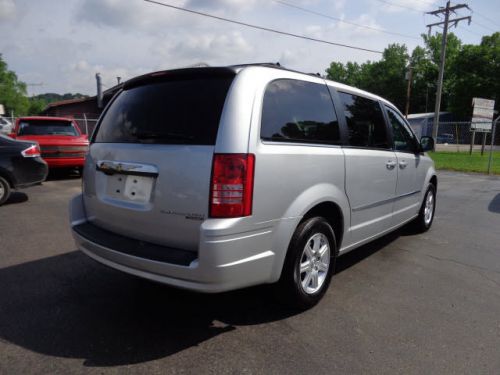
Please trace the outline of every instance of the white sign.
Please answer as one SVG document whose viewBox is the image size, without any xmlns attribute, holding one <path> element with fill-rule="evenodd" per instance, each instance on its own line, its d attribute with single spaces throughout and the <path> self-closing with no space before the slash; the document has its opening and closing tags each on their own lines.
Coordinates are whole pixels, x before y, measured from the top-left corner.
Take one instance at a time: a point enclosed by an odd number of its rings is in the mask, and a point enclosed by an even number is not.
<svg viewBox="0 0 500 375">
<path fill-rule="evenodd" d="M 0 104 L 0 116 L 4 115 L 5 114 L 5 110 L 3 104 Z"/>
<path fill-rule="evenodd" d="M 487 99 L 479 98 L 473 98 L 473 114 L 471 122 L 471 130 L 482 132 L 491 132 L 495 101 Z"/>
</svg>

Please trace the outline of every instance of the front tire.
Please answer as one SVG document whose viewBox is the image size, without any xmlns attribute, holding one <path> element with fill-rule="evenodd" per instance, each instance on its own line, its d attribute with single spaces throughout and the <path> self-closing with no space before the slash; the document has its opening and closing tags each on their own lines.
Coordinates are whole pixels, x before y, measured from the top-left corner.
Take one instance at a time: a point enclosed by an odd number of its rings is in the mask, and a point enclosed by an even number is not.
<svg viewBox="0 0 500 375">
<path fill-rule="evenodd" d="M 322 217 L 315 217 L 303 221 L 297 228 L 292 237 L 287 254 L 281 277 L 278 283 L 278 297 L 288 305 L 301 310 L 307 309 L 317 304 L 324 295 L 330 283 L 331 278 L 334 272 L 337 253 L 337 246 L 334 231 L 328 222 Z"/>
<path fill-rule="evenodd" d="M 11 193 L 11 189 L 9 184 L 7 180 L 6 180 L 2 177 L 0 177 L 0 205 L 4 204 L 8 199 Z"/>
<path fill-rule="evenodd" d="M 419 233 L 425 232 L 429 230 L 432 224 L 434 218 L 436 205 L 436 190 L 435 186 L 431 183 L 428 188 L 424 197 L 424 199 L 418 215 L 413 224 L 414 229 Z"/>
</svg>

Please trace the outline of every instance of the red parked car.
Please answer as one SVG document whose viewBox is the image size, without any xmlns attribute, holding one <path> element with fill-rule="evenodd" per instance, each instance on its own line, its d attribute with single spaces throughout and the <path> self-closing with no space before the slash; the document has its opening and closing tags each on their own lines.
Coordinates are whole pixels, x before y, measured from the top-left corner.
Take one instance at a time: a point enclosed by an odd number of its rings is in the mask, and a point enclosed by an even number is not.
<svg viewBox="0 0 500 375">
<path fill-rule="evenodd" d="M 40 146 L 42 158 L 47 162 L 49 168 L 76 168 L 80 170 L 83 168 L 85 156 L 88 150 L 89 144 L 87 135 L 83 134 L 74 120 L 62 117 L 22 117 L 17 119 L 15 126 L 11 135 L 14 139 L 36 141 Z"/>
</svg>

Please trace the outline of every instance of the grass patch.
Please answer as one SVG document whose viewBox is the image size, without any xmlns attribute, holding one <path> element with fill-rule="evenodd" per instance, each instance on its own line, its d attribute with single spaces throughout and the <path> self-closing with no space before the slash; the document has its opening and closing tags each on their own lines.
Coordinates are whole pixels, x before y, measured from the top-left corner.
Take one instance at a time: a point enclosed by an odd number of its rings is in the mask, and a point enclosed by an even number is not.
<svg viewBox="0 0 500 375">
<path fill-rule="evenodd" d="M 430 152 L 429 154 L 435 163 L 436 169 L 440 169 L 457 171 L 486 173 L 488 165 L 489 153 L 485 151 L 484 155 L 482 157 L 480 152 L 475 151 L 470 156 L 468 152 Z M 491 172 L 495 174 L 500 174 L 500 151 L 493 151 Z"/>
</svg>

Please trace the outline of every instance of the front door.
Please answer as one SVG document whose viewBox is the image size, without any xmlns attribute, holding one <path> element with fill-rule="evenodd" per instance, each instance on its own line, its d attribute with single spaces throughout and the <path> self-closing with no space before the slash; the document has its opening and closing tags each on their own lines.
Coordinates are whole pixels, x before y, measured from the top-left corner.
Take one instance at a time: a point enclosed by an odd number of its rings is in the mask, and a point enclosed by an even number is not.
<svg viewBox="0 0 500 375">
<path fill-rule="evenodd" d="M 397 179 L 396 194 L 393 206 L 393 225 L 397 225 L 410 219 L 417 214 L 420 207 L 421 186 L 416 182 L 420 180 L 417 177 L 421 163 L 420 154 L 418 151 L 418 142 L 411 129 L 402 116 L 395 110 L 386 106 L 387 115 L 392 129 L 394 148 L 397 160 Z"/>
</svg>

